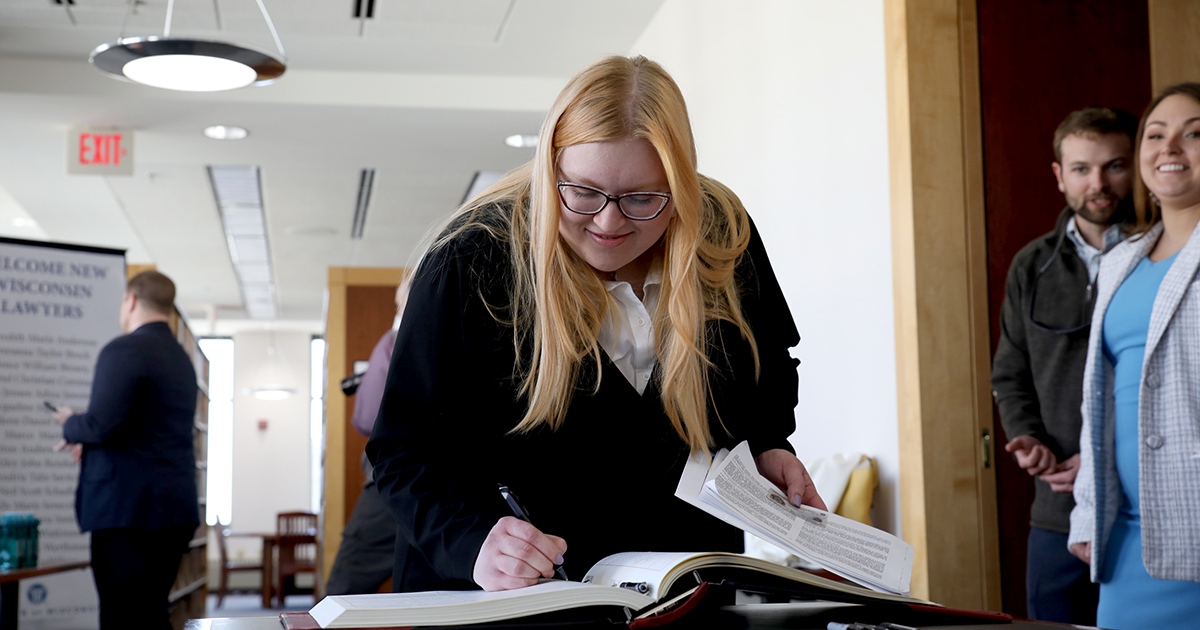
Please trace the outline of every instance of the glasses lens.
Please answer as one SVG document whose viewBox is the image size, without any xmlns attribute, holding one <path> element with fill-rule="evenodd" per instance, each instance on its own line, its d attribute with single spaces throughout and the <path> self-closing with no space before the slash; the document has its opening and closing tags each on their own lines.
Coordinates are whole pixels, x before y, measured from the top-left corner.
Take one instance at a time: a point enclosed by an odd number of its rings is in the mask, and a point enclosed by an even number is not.
<svg viewBox="0 0 1200 630">
<path fill-rule="evenodd" d="M 653 194 L 631 194 L 619 198 L 620 207 L 622 211 L 626 216 L 634 218 L 649 218 L 654 216 L 664 207 L 668 200 L 666 197 Z"/>
<path fill-rule="evenodd" d="M 589 214 L 598 212 L 607 202 L 607 198 L 599 192 L 588 188 L 571 184 L 560 184 L 559 189 L 564 203 L 568 209 L 576 212 Z"/>
</svg>

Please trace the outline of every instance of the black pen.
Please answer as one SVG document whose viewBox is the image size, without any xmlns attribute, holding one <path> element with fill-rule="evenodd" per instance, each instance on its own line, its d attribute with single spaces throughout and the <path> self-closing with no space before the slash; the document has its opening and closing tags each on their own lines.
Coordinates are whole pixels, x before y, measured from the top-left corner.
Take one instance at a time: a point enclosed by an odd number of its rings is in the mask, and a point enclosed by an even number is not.
<svg viewBox="0 0 1200 630">
<path fill-rule="evenodd" d="M 505 484 L 498 484 L 500 492 L 514 514 L 514 516 L 523 521 L 533 524 L 528 514 L 513 492 Z M 562 580 L 569 580 L 567 575 L 561 564 L 555 564 L 554 569 L 556 577 Z"/>
</svg>

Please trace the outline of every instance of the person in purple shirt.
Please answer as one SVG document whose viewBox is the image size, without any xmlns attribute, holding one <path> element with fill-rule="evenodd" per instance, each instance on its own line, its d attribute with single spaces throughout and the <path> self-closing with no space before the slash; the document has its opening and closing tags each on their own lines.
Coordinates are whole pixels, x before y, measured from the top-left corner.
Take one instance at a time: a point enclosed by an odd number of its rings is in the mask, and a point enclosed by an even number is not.
<svg viewBox="0 0 1200 630">
<path fill-rule="evenodd" d="M 343 532 L 343 536 L 325 589 L 328 595 L 375 593 L 391 576 L 397 525 L 379 494 L 374 480 L 372 466 L 363 453 L 362 464 L 366 481 Z M 397 309 L 393 326 L 382 335 L 370 355 L 367 368 L 355 393 L 355 403 L 351 421 L 356 430 L 364 436 L 370 436 L 377 417 L 402 313 L 407 297 L 407 285 L 403 283 L 398 287 L 395 298 Z"/>
</svg>

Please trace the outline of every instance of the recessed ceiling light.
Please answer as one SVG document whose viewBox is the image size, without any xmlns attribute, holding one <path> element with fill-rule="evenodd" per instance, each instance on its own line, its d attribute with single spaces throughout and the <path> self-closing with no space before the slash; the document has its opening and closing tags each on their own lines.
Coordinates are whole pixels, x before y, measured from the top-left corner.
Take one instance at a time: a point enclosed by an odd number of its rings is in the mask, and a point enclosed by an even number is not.
<svg viewBox="0 0 1200 630">
<path fill-rule="evenodd" d="M 13 226 L 18 228 L 31 227 L 35 225 L 34 221 L 28 218 L 22 217 L 15 217 L 12 221 Z"/>
<path fill-rule="evenodd" d="M 236 126 L 214 125 L 205 128 L 203 132 L 206 137 L 218 140 L 239 140 L 248 137 L 248 129 Z"/>
<path fill-rule="evenodd" d="M 516 148 L 527 148 L 536 147 L 538 143 L 538 136 L 526 134 L 516 134 L 506 137 L 505 142 L 508 146 Z"/>
</svg>

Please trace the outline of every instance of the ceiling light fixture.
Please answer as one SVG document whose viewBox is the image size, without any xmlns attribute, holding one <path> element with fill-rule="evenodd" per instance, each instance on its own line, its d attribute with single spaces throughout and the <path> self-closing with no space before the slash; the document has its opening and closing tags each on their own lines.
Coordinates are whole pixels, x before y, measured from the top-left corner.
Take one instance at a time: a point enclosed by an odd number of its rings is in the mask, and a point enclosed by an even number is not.
<svg viewBox="0 0 1200 630">
<path fill-rule="evenodd" d="M 242 127 L 221 125 L 214 125 L 205 128 L 202 133 L 210 139 L 221 140 L 240 140 L 248 137 L 248 130 Z"/>
<path fill-rule="evenodd" d="M 257 377 L 262 384 L 256 387 L 247 388 L 247 393 L 261 400 L 276 401 L 285 399 L 297 393 L 297 389 L 291 386 L 293 382 L 293 376 L 286 360 L 281 357 L 276 346 L 274 328 L 269 328 L 269 338 L 265 360 Z"/>
<path fill-rule="evenodd" d="M 102 44 L 92 51 L 89 63 L 112 77 L 166 89 L 202 92 L 229 90 L 272 81 L 282 75 L 286 68 L 286 56 L 277 33 L 262 0 L 256 1 L 278 49 L 279 58 L 256 49 L 232 43 L 186 38 L 171 38 L 170 33 L 175 0 L 168 0 L 165 26 L 162 37 L 119 37 L 116 42 Z M 139 3 L 129 2 L 131 11 Z"/>
</svg>

